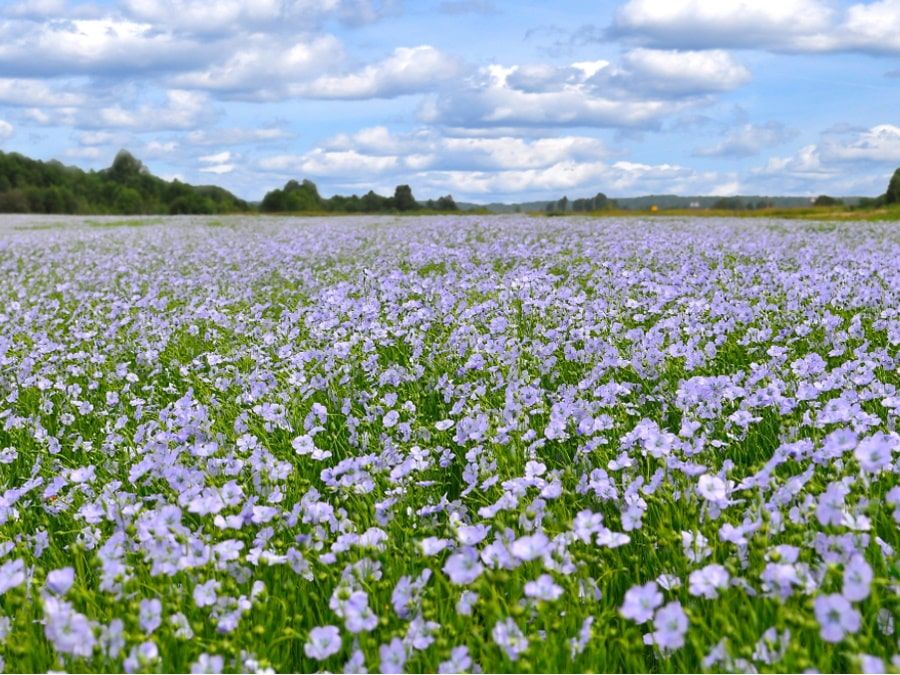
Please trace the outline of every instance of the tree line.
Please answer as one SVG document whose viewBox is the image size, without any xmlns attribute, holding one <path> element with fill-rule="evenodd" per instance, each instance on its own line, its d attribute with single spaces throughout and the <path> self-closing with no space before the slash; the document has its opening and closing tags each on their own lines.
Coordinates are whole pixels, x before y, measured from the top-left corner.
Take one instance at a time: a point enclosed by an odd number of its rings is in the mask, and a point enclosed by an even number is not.
<svg viewBox="0 0 900 675">
<path fill-rule="evenodd" d="M 269 191 L 257 207 L 218 186 L 193 186 L 178 180 L 168 181 L 152 175 L 142 163 L 127 151 L 121 150 L 109 168 L 98 171 L 86 171 L 54 161 L 45 162 L 31 159 L 18 153 L 0 153 L 0 212 L 25 213 L 123 215 L 152 214 L 222 214 L 260 211 L 270 213 L 330 212 L 339 213 L 362 213 L 432 211 L 457 211 L 458 207 L 451 195 L 421 203 L 416 201 L 409 185 L 399 185 L 391 197 L 385 197 L 370 191 L 361 197 L 337 195 L 323 199 L 312 181 L 289 181 L 283 188 Z"/>
<path fill-rule="evenodd" d="M 409 185 L 398 185 L 391 197 L 380 196 L 371 190 L 361 197 L 354 194 L 350 196 L 336 195 L 326 199 L 319 195 L 316 184 L 309 180 L 298 181 L 292 180 L 287 182 L 283 188 L 270 191 L 264 197 L 260 205 L 260 211 L 267 213 L 296 213 L 311 212 L 356 213 L 412 212 L 425 210 L 432 211 L 459 211 L 458 207 L 451 195 L 447 195 L 435 200 L 419 202 L 415 199 Z"/>
<path fill-rule="evenodd" d="M 382 196 L 371 190 L 363 195 L 322 197 L 313 181 L 289 181 L 281 188 L 267 192 L 259 205 L 251 204 L 218 186 L 194 186 L 177 180 L 167 181 L 152 175 L 140 161 L 122 149 L 108 169 L 86 171 L 54 161 L 44 162 L 28 158 L 18 153 L 0 153 L 0 212 L 79 214 L 222 214 L 260 211 L 266 213 L 367 213 L 452 212 L 460 209 L 451 195 L 421 202 L 416 200 L 409 185 L 398 185 L 392 196 Z M 566 197 L 547 203 L 544 208 L 548 214 L 563 214 L 569 212 L 591 212 L 617 208 L 618 204 L 601 192 L 592 197 L 570 200 Z M 900 204 L 900 168 L 891 177 L 886 193 L 877 197 L 860 199 L 854 208 L 867 209 Z M 733 197 L 722 197 L 711 206 L 715 209 L 744 210 L 768 208 L 774 205 L 766 199 L 754 201 Z M 843 206 L 842 200 L 821 194 L 812 204 L 819 206 Z"/>
<path fill-rule="evenodd" d="M 152 175 L 142 163 L 126 151 L 120 151 L 109 168 L 99 171 L 84 171 L 75 167 L 67 167 L 57 161 L 41 162 L 16 153 L 0 153 L 0 212 L 67 214 L 215 214 L 247 212 L 251 205 L 222 188 L 214 186 L 193 186 L 177 180 L 167 181 Z"/>
</svg>

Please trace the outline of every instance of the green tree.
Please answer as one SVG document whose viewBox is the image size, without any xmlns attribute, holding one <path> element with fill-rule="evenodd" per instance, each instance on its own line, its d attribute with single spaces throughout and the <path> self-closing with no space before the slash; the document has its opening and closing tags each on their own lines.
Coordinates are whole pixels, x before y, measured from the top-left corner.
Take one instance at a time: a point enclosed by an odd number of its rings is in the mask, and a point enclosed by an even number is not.
<svg viewBox="0 0 900 675">
<path fill-rule="evenodd" d="M 886 192 L 884 196 L 884 202 L 888 204 L 896 204 L 900 203 L 900 168 L 896 169 L 891 178 Z"/>
<path fill-rule="evenodd" d="M 409 211 L 417 209 L 418 205 L 413 196 L 412 190 L 409 185 L 397 185 L 393 198 L 393 207 L 399 211 Z"/>
<path fill-rule="evenodd" d="M 813 204 L 816 206 L 835 206 L 843 204 L 842 200 L 834 198 L 830 196 L 826 195 L 820 195 L 814 200 Z"/>
<path fill-rule="evenodd" d="M 107 170 L 107 174 L 110 179 L 119 183 L 135 183 L 139 177 L 147 172 L 143 164 L 127 151 L 123 149 L 117 153 L 111 166 Z"/>
<path fill-rule="evenodd" d="M 459 209 L 452 196 L 448 194 L 448 195 L 440 197 L 437 201 L 435 205 L 437 210 L 446 211 L 458 211 Z"/>
</svg>

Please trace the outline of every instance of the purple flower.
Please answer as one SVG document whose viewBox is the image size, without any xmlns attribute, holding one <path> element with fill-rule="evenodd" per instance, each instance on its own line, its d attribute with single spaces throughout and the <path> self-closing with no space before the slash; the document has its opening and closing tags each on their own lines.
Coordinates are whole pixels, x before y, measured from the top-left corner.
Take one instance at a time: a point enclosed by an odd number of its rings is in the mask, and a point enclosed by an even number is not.
<svg viewBox="0 0 900 675">
<path fill-rule="evenodd" d="M 706 500 L 718 506 L 726 506 L 728 502 L 727 490 L 727 486 L 724 480 L 715 475 L 709 474 L 704 474 L 699 478 L 697 490 L 698 494 Z"/>
<path fill-rule="evenodd" d="M 864 472 L 876 473 L 888 466 L 891 462 L 893 449 L 896 443 L 887 433 L 879 432 L 860 441 L 855 450 L 854 454 Z"/>
<path fill-rule="evenodd" d="M 46 584 L 48 589 L 57 595 L 65 595 L 74 583 L 75 575 L 74 569 L 69 567 L 52 570 L 47 576 L 47 580 Z"/>
<path fill-rule="evenodd" d="M 816 598 L 814 605 L 815 616 L 820 625 L 820 634 L 823 640 L 833 643 L 840 642 L 847 633 L 855 633 L 860 629 L 861 617 L 858 611 L 854 609 L 848 600 L 839 594 L 831 594 L 829 595 L 821 595 Z"/>
<path fill-rule="evenodd" d="M 712 599 L 716 598 L 719 590 L 727 588 L 730 576 L 726 569 L 722 565 L 716 564 L 710 564 L 702 568 L 691 573 L 689 578 L 690 590 L 691 595 L 704 597 L 708 599 Z"/>
<path fill-rule="evenodd" d="M 322 661 L 339 652 L 342 646 L 342 642 L 340 631 L 336 626 L 331 625 L 327 625 L 313 628 L 310 632 L 308 639 L 304 646 L 304 652 L 307 657 Z"/>
<path fill-rule="evenodd" d="M 205 607 L 214 605 L 217 598 L 217 592 L 221 585 L 219 582 L 213 579 L 206 582 L 195 587 L 193 593 L 193 598 L 197 607 Z"/>
<path fill-rule="evenodd" d="M 91 656 L 96 642 L 92 625 L 85 616 L 75 611 L 70 604 L 53 596 L 45 596 L 44 601 L 44 630 L 47 638 L 58 652 L 86 658 Z"/>
<path fill-rule="evenodd" d="M 670 651 L 680 649 L 685 643 L 684 637 L 688 628 L 688 619 L 679 601 L 673 601 L 658 610 L 654 618 L 654 631 L 650 634 L 644 636 L 645 643 L 657 645 L 663 651 Z"/>
<path fill-rule="evenodd" d="M 866 599 L 870 593 L 870 587 L 873 577 L 873 570 L 866 560 L 861 555 L 856 555 L 846 565 L 844 570 L 842 594 L 847 600 L 854 602 Z"/>
<path fill-rule="evenodd" d="M 158 598 L 141 600 L 139 608 L 139 618 L 140 626 L 147 635 L 151 634 L 158 628 L 161 623 L 162 604 Z"/>
<path fill-rule="evenodd" d="M 380 645 L 379 649 L 380 663 L 380 672 L 387 674 L 396 674 L 403 673 L 405 664 L 407 658 L 405 646 L 399 638 L 393 638 L 390 643 Z"/>
<path fill-rule="evenodd" d="M 400 417 L 399 413 L 395 410 L 391 410 L 383 416 L 382 422 L 385 428 L 391 428 L 395 426 L 398 422 Z"/>
<path fill-rule="evenodd" d="M 0 596 L 9 590 L 22 584 L 25 580 L 25 569 L 24 562 L 20 559 L 15 559 L 0 565 Z"/>
<path fill-rule="evenodd" d="M 219 655 L 210 655 L 207 653 L 202 653 L 198 658 L 198 660 L 191 665 L 191 672 L 193 675 L 200 674 L 217 674 L 222 672 L 224 665 L 224 658 Z"/>
<path fill-rule="evenodd" d="M 521 537 L 513 542 L 510 547 L 510 551 L 513 556 L 523 561 L 531 561 L 543 556 L 548 550 L 549 541 L 546 535 L 542 531 L 532 535 L 528 535 Z"/>
<path fill-rule="evenodd" d="M 451 658 L 440 663 L 438 669 L 439 674 L 467 673 L 471 670 L 473 663 L 466 646 L 456 646 L 451 651 Z"/>
<path fill-rule="evenodd" d="M 494 641 L 504 652 L 510 660 L 515 661 L 528 649 L 528 640 L 511 617 L 496 623 L 492 631 L 492 636 Z"/>
<path fill-rule="evenodd" d="M 621 614 L 626 618 L 634 621 L 639 624 L 644 623 L 652 618 L 657 607 L 663 603 L 663 596 L 655 582 L 651 581 L 642 586 L 633 586 L 626 592 L 623 605 L 620 610 Z"/>
<path fill-rule="evenodd" d="M 524 591 L 526 596 L 540 600 L 549 601 L 553 601 L 559 598 L 563 594 L 563 589 L 555 583 L 553 577 L 547 574 L 541 574 L 536 581 L 530 581 L 525 584 Z"/>
<path fill-rule="evenodd" d="M 126 673 L 133 673 L 148 669 L 158 661 L 159 657 L 159 653 L 158 648 L 154 642 L 150 641 L 145 642 L 132 648 L 124 662 L 124 669 Z"/>
<path fill-rule="evenodd" d="M 465 547 L 458 552 L 448 557 L 443 568 L 444 573 L 448 576 L 453 584 L 460 585 L 467 585 L 471 583 L 480 576 L 483 571 L 483 566 L 475 549 L 471 547 Z"/>
<path fill-rule="evenodd" d="M 476 592 L 467 590 L 462 592 L 456 606 L 457 613 L 464 616 L 470 616 L 472 612 L 472 608 L 479 597 Z"/>
</svg>

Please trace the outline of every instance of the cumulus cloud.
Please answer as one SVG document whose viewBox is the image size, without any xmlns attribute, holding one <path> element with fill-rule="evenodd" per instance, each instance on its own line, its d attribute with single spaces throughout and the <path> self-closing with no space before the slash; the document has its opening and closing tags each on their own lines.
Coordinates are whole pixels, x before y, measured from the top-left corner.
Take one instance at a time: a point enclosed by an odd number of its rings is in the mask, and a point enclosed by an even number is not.
<svg viewBox="0 0 900 675">
<path fill-rule="evenodd" d="M 230 173 L 235 170 L 235 164 L 226 163 L 224 164 L 220 164 L 205 166 L 199 169 L 200 172 L 221 175 Z"/>
<path fill-rule="evenodd" d="M 722 50 L 694 51 L 662 50 L 640 48 L 624 53 L 621 65 L 600 69 L 591 80 L 591 84 L 597 88 L 614 87 L 625 95 L 632 93 L 666 96 L 688 96 L 732 90 L 749 82 L 751 78 L 751 72 L 738 62 L 727 52 Z"/>
<path fill-rule="evenodd" d="M 835 134 L 827 136 L 822 145 L 821 152 L 827 161 L 854 162 L 858 161 L 869 162 L 880 162 L 894 164 L 900 163 L 900 127 L 892 124 L 883 124 L 848 134 Z"/>
<path fill-rule="evenodd" d="M 42 76 L 56 77 L 70 75 L 120 75 L 182 70 L 195 64 L 198 58 L 209 59 L 218 57 L 218 48 L 214 45 L 202 45 L 195 40 L 160 30 L 152 24 L 136 22 L 113 17 L 104 18 L 51 21 L 0 20 L 0 69 L 7 76 L 37 77 Z"/>
<path fill-rule="evenodd" d="M 283 99 L 289 95 L 291 87 L 300 82 L 307 81 L 317 73 L 330 68 L 344 59 L 343 47 L 337 39 L 329 34 L 285 41 L 274 40 L 264 35 L 256 35 L 240 43 L 228 57 L 203 69 L 177 75 L 172 78 L 171 83 L 175 87 L 213 91 L 234 98 L 262 101 Z"/>
<path fill-rule="evenodd" d="M 177 87 L 213 91 L 230 98 L 259 101 L 281 100 L 292 97 L 323 99 L 355 99 L 388 98 L 430 91 L 462 74 L 462 61 L 428 45 L 396 48 L 386 57 L 355 69 L 346 67 L 347 60 L 342 44 L 332 35 L 319 35 L 295 41 L 282 42 L 259 35 L 244 42 L 225 60 L 204 69 L 178 75 L 171 78 L 171 84 Z"/>
<path fill-rule="evenodd" d="M 224 151 L 219 153 L 210 155 L 202 156 L 198 158 L 200 162 L 215 164 L 220 164 L 228 162 L 231 158 L 231 152 L 227 151 Z"/>
<path fill-rule="evenodd" d="M 362 24 L 374 22 L 393 11 L 396 3 L 391 0 L 214 0 L 126 0 L 123 4 L 123 9 L 130 17 L 170 29 L 198 34 L 220 34 L 243 30 L 256 31 L 260 30 L 294 32 L 298 30 L 305 31 L 327 18 L 334 17 L 351 24 Z"/>
<path fill-rule="evenodd" d="M 768 184 L 776 186 L 782 191 L 788 189 L 813 193 L 830 191 L 836 194 L 875 194 L 883 191 L 887 181 L 881 173 L 889 174 L 900 162 L 900 127 L 892 124 L 883 124 L 864 129 L 845 129 L 823 133 L 818 143 L 805 146 L 792 155 L 770 157 L 766 164 L 753 170 L 751 174 L 760 179 L 768 179 Z M 874 166 L 883 168 L 873 171 Z"/>
<path fill-rule="evenodd" d="M 429 91 L 447 81 L 458 77 L 463 69 L 462 61 L 428 45 L 422 45 L 411 48 L 398 47 L 387 58 L 365 66 L 357 71 L 343 74 L 319 77 L 308 83 L 297 84 L 290 89 L 293 94 L 325 99 L 348 99 L 391 98 L 407 94 Z"/>
<path fill-rule="evenodd" d="M 194 129 L 203 122 L 211 119 L 214 115 L 208 96 L 202 93 L 182 90 L 167 90 L 164 104 L 143 104 L 128 108 L 118 104 L 101 108 L 93 115 L 85 116 L 77 122 L 84 128 L 120 128 L 143 132 L 162 130 Z"/>
<path fill-rule="evenodd" d="M 370 157 L 395 157 L 394 166 L 404 166 L 418 170 L 453 169 L 529 169 L 547 167 L 563 161 L 595 161 L 608 155 L 605 145 L 599 139 L 583 136 L 565 136 L 529 139 L 507 136 L 485 138 L 471 137 L 443 136 L 433 129 L 421 129 L 406 133 L 393 133 L 383 126 L 364 129 L 353 134 L 341 134 L 320 144 L 320 152 L 325 154 L 351 152 Z"/>
<path fill-rule="evenodd" d="M 314 150 L 301 155 L 277 155 L 262 159 L 259 167 L 283 176 L 325 179 L 330 185 L 352 189 L 361 184 L 410 182 L 430 194 L 451 192 L 462 198 L 483 199 L 487 195 L 513 197 L 549 195 L 559 196 L 563 192 L 593 194 L 600 190 L 621 194 L 638 191 L 711 190 L 723 180 L 713 172 L 700 172 L 674 164 L 649 164 L 609 160 L 607 147 L 599 140 L 588 136 L 563 136 L 544 138 L 497 137 L 489 138 L 443 136 L 433 129 L 425 128 L 405 133 L 393 133 L 384 127 L 373 127 L 351 134 L 342 134 L 327 140 Z"/>
<path fill-rule="evenodd" d="M 772 121 L 764 124 L 744 124 L 733 130 L 717 143 L 699 148 L 693 153 L 697 156 L 712 157 L 743 158 L 759 154 L 763 150 L 780 145 L 794 138 L 797 134 L 796 130 L 790 129 L 778 122 Z"/>
<path fill-rule="evenodd" d="M 38 79 L 24 79 L 0 78 L 0 104 L 14 106 L 64 107 L 82 105 L 86 99 L 84 95 L 76 92 L 61 90 L 50 86 Z"/>
<path fill-rule="evenodd" d="M 6 16 L 15 17 L 38 19 L 61 16 L 66 9 L 66 4 L 65 0 L 22 0 L 22 1 L 10 3 L 7 7 L 0 11 Z"/>
<path fill-rule="evenodd" d="M 876 53 L 900 53 L 900 4 L 893 0 L 854 3 L 842 10 L 823 0 L 757 0 L 753 2 L 722 2 L 718 0 L 629 0 L 617 10 L 610 32 L 617 37 L 629 37 L 654 46 L 676 48 L 742 48 L 792 52 L 858 51 Z"/>
<path fill-rule="evenodd" d="M 140 156 L 153 158 L 167 156 L 177 151 L 179 146 L 177 141 L 168 141 L 150 140 L 141 147 Z"/>
<path fill-rule="evenodd" d="M 0 141 L 5 140 L 9 138 L 13 135 L 14 129 L 12 125 L 4 120 L 0 120 Z"/>
<path fill-rule="evenodd" d="M 750 80 L 750 73 L 726 52 L 718 50 L 708 52 L 641 49 L 628 51 L 617 65 L 605 60 L 578 62 L 562 67 L 545 64 L 485 67 L 464 86 L 443 94 L 422 108 L 422 120 L 458 127 L 523 126 L 545 126 L 643 127 L 656 125 L 663 118 L 703 101 L 706 95 L 736 88 Z"/>
</svg>

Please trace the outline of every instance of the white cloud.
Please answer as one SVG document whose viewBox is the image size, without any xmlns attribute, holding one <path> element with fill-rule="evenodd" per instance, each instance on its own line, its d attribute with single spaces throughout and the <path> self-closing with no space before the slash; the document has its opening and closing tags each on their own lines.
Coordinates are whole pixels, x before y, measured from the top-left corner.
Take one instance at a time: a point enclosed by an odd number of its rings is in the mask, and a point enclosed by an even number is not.
<svg viewBox="0 0 900 675">
<path fill-rule="evenodd" d="M 741 158 L 759 154 L 762 150 L 776 146 L 786 142 L 796 136 L 796 131 L 787 128 L 781 123 L 772 121 L 764 124 L 744 124 L 733 130 L 720 142 L 697 149 L 694 154 L 698 156 L 711 157 L 724 157 Z"/>
<path fill-rule="evenodd" d="M 211 155 L 201 156 L 198 158 L 200 162 L 206 163 L 217 164 L 227 163 L 231 158 L 231 153 L 228 151 L 224 151 L 219 153 Z"/>
<path fill-rule="evenodd" d="M 383 127 L 373 127 L 351 134 L 342 134 L 326 141 L 313 151 L 302 155 L 278 155 L 262 159 L 260 168 L 295 178 L 327 179 L 328 183 L 352 191 L 364 186 L 410 183 L 425 194 L 453 193 L 459 197 L 482 199 L 487 195 L 536 198 L 549 195 L 558 197 L 565 192 L 576 194 L 594 194 L 599 190 L 620 194 L 644 191 L 706 191 L 722 183 L 722 177 L 712 172 L 697 172 L 689 168 L 672 164 L 647 164 L 606 160 L 608 151 L 600 140 L 586 136 L 566 136 L 531 139 L 516 137 L 444 137 L 431 128 L 396 134 Z"/>
<path fill-rule="evenodd" d="M 365 66 L 356 72 L 318 77 L 310 82 L 296 85 L 291 89 L 292 93 L 313 98 L 342 99 L 388 98 L 431 90 L 441 83 L 459 76 L 463 67 L 460 61 L 428 45 L 421 45 L 412 48 L 398 47 L 385 59 Z"/>
<path fill-rule="evenodd" d="M 165 141 L 151 140 L 143 145 L 141 152 L 141 156 L 152 157 L 158 157 L 170 155 L 176 151 L 179 147 L 177 141 Z"/>
<path fill-rule="evenodd" d="M 95 115 L 85 115 L 79 122 L 84 128 L 126 128 L 141 132 L 161 130 L 194 129 L 201 123 L 214 115 L 208 97 L 203 93 L 180 90 L 167 90 L 165 103 L 161 105 L 145 104 L 127 108 L 117 104 L 99 109 Z"/>
<path fill-rule="evenodd" d="M 296 83 L 308 81 L 317 74 L 332 67 L 344 59 L 343 49 L 339 41 L 330 34 L 283 42 L 265 35 L 256 35 L 241 42 L 227 58 L 204 69 L 177 75 L 170 80 L 173 86 L 194 89 L 200 89 L 218 92 L 231 97 L 255 100 L 278 100 L 288 96 L 290 87 Z"/>
<path fill-rule="evenodd" d="M 483 69 L 463 86 L 451 92 L 445 92 L 423 106 L 419 116 L 425 121 L 456 127 L 605 127 L 622 128 L 655 126 L 662 119 L 691 106 L 706 102 L 706 95 L 736 87 L 749 80 L 749 72 L 724 52 L 662 52 L 640 48 L 626 54 L 620 66 L 603 61 L 575 63 L 567 67 L 517 65 L 508 67 L 493 65 Z"/>
<path fill-rule="evenodd" d="M 66 4 L 65 0 L 23 0 L 21 1 L 12 3 L 1 12 L 4 14 L 11 17 L 40 18 L 57 17 L 64 13 L 66 8 Z"/>
<path fill-rule="evenodd" d="M 298 29 L 307 30 L 328 17 L 336 17 L 347 23 L 364 24 L 376 21 L 393 9 L 394 2 L 379 2 L 371 0 L 125 0 L 123 7 L 127 14 L 136 19 L 172 29 L 200 34 L 219 34 L 244 29 L 294 32 Z"/>
<path fill-rule="evenodd" d="M 631 37 L 655 46 L 698 49 L 716 47 L 758 49 L 791 52 L 859 51 L 877 53 L 900 53 L 900 4 L 895 0 L 856 3 L 840 11 L 833 3 L 822 0 L 755 0 L 751 2 L 725 2 L 721 0 L 629 0 L 617 10 L 612 29 L 614 35 Z"/>
<path fill-rule="evenodd" d="M 734 60 L 730 54 L 721 50 L 693 51 L 662 50 L 639 48 L 625 53 L 620 68 L 603 68 L 596 76 L 597 84 L 613 84 L 626 91 L 646 92 L 657 95 L 682 96 L 728 91 L 750 82 L 751 75 L 748 69 Z"/>
<path fill-rule="evenodd" d="M 900 163 L 900 127 L 890 124 L 883 124 L 864 129 L 824 132 L 819 143 L 805 146 L 792 155 L 771 157 L 765 165 L 752 170 L 753 176 L 783 193 L 788 190 L 811 194 L 825 193 L 838 194 L 880 194 L 888 181 L 882 176 L 882 171 L 888 174 Z M 883 169 L 873 171 L 876 166 Z"/>
<path fill-rule="evenodd" d="M 607 150 L 599 139 L 583 136 L 569 136 L 529 139 L 507 136 L 490 138 L 442 136 L 432 129 L 421 129 L 410 133 L 394 134 L 384 127 L 373 127 L 351 134 L 339 135 L 321 144 L 321 151 L 327 153 L 353 151 L 367 156 L 396 158 L 395 165 L 417 169 L 497 169 L 502 170 L 540 168 L 566 161 L 595 161 L 607 155 Z"/>
<path fill-rule="evenodd" d="M 83 104 L 85 100 L 84 95 L 72 92 L 59 90 L 52 88 L 42 81 L 37 79 L 24 79 L 0 78 L 0 104 L 16 106 L 36 106 L 59 107 L 75 106 Z"/>
<path fill-rule="evenodd" d="M 583 196 L 601 191 L 610 194 L 622 196 L 639 193 L 670 192 L 686 194 L 708 191 L 721 180 L 721 176 L 713 172 L 702 173 L 686 167 L 672 164 L 655 165 L 629 162 L 606 163 L 598 162 L 561 162 L 545 168 L 488 172 L 472 171 L 455 171 L 431 172 L 417 176 L 417 183 L 428 186 L 437 191 L 449 191 L 459 196 L 478 199 L 487 196 L 509 196 L 514 198 L 544 196 Z"/>
<path fill-rule="evenodd" d="M 200 169 L 200 172 L 205 173 L 209 173 L 219 175 L 227 174 L 232 172 L 236 167 L 232 164 L 218 164 L 216 165 L 208 166 Z"/>
<path fill-rule="evenodd" d="M 4 120 L 0 120 L 0 140 L 5 140 L 9 138 L 13 135 L 14 129 L 12 125 Z"/>
<path fill-rule="evenodd" d="M 213 45 L 200 46 L 195 40 L 176 36 L 147 23 L 141 23 L 114 18 L 99 18 L 41 22 L 14 20 L 0 21 L 0 67 L 6 75 L 39 76 L 56 76 L 84 74 L 93 76 L 127 73 L 147 73 L 171 70 L 183 70 L 195 63 L 200 54 L 204 59 L 215 58 L 217 51 Z"/>
<path fill-rule="evenodd" d="M 895 164 L 900 164 L 900 127 L 892 124 L 881 124 L 859 132 L 850 138 L 844 138 L 838 135 L 831 135 L 827 137 L 821 146 L 821 153 L 826 161 L 837 162 L 881 162 Z"/>
<path fill-rule="evenodd" d="M 640 36 L 655 44 L 679 48 L 698 48 L 718 46 L 763 47 L 821 32 L 829 27 L 833 12 L 817 0 L 755 0 L 751 2 L 724 2 L 720 0 L 629 0 L 615 12 L 614 31 Z"/>
<path fill-rule="evenodd" d="M 845 21 L 836 33 L 832 49 L 857 49 L 861 51 L 867 51 L 891 53 L 900 53 L 900 3 L 895 0 L 882 0 L 878 2 L 852 5 L 847 11 Z"/>
<path fill-rule="evenodd" d="M 262 159 L 259 164 L 262 169 L 306 176 L 342 176 L 368 174 L 377 174 L 395 169 L 400 165 L 399 158 L 391 156 L 374 156 L 362 154 L 353 150 L 341 151 L 330 151 L 317 149 L 302 155 L 279 155 Z"/>
</svg>

